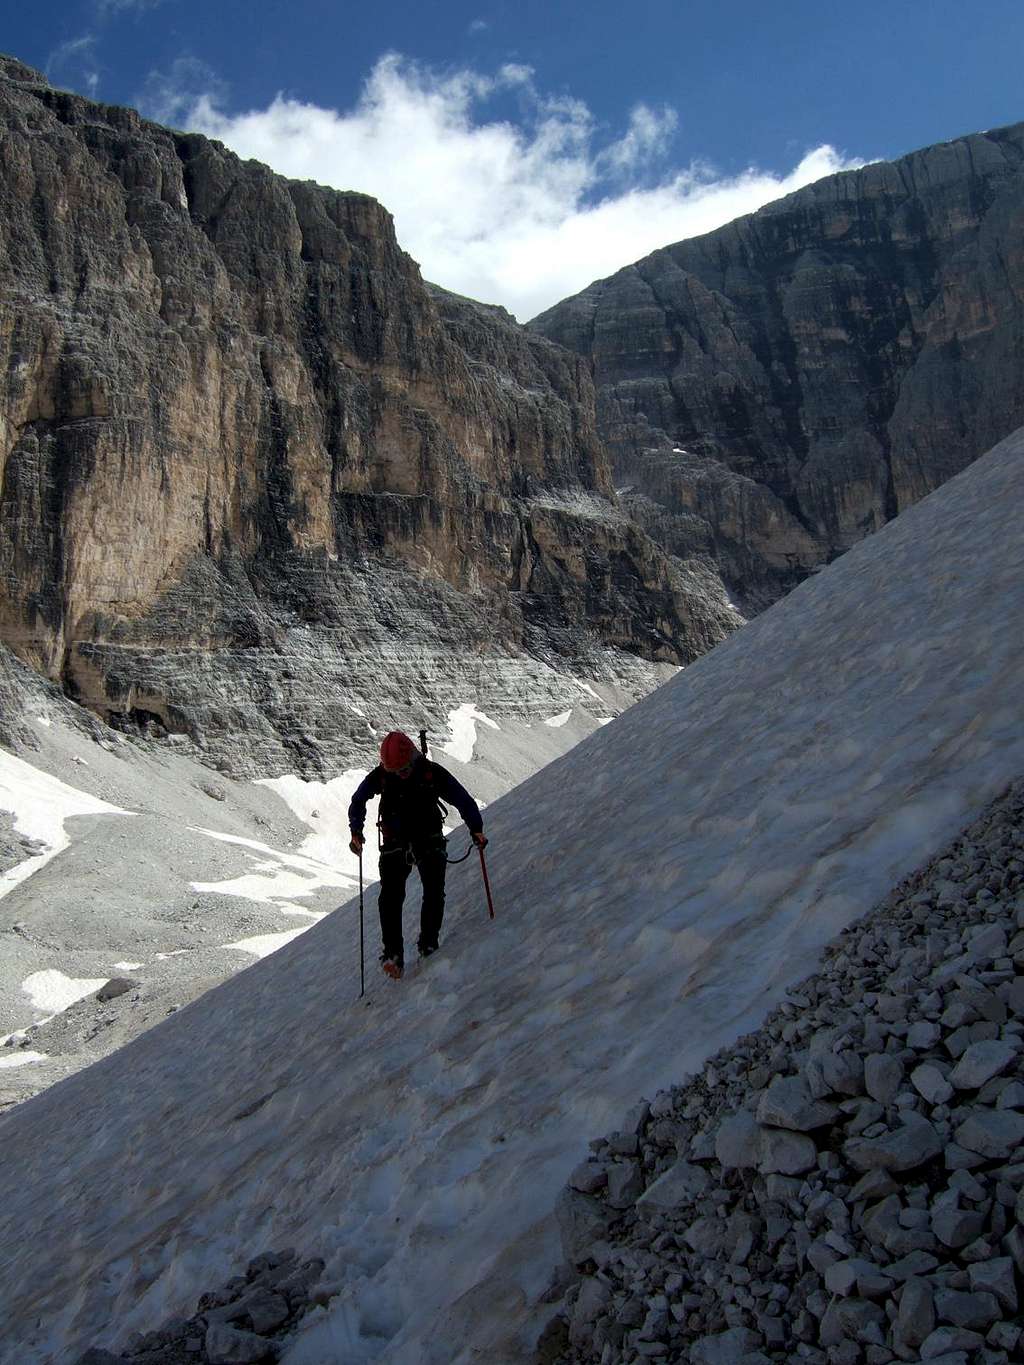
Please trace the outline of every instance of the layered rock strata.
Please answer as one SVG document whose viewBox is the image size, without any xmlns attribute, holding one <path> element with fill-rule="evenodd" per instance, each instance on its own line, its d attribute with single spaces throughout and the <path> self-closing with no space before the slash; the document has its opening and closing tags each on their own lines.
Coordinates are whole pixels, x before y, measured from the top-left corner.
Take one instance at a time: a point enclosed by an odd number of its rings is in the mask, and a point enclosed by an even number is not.
<svg viewBox="0 0 1024 1365">
<path fill-rule="evenodd" d="M 713 555 L 734 598 L 747 613 L 761 608 L 958 471 L 1024 422 L 1024 123 L 929 148 L 896 161 L 828 177 L 715 232 L 661 249 L 538 316 L 530 328 L 591 359 L 598 389 L 599 430 L 612 448 L 617 484 L 632 486 L 627 503 L 634 516 L 676 555 Z"/>
<path fill-rule="evenodd" d="M 299 765 L 320 772 L 353 749 L 343 705 L 383 689 L 380 708 L 403 720 L 426 672 L 422 717 L 436 721 L 437 696 L 484 683 L 480 700 L 499 705 L 509 657 L 538 679 L 618 650 L 635 696 L 652 685 L 653 674 L 629 659 L 679 664 L 701 653 L 738 622 L 709 571 L 671 559 L 616 507 L 607 461 L 596 435 L 588 365 L 494 310 L 425 287 L 415 263 L 398 248 L 389 214 L 369 197 L 286 180 L 200 136 L 180 134 L 50 87 L 36 73 L 6 58 L 0 64 L 0 589 L 0 636 L 24 659 L 103 716 L 153 721 L 264 772 Z M 432 691 L 431 667 L 441 660 L 447 685 Z"/>
<path fill-rule="evenodd" d="M 1024 787 L 1018 783 L 930 865 L 903 883 L 871 917 L 846 929 L 828 950 L 821 970 L 793 989 L 761 1029 L 711 1058 L 699 1076 L 636 1107 L 618 1132 L 591 1143 L 591 1155 L 574 1172 L 559 1210 L 565 1254 L 575 1281 L 542 1340 L 538 1359 L 550 1362 L 692 1361 L 697 1365 L 807 1361 L 809 1365 L 874 1365 L 929 1360 L 948 1365 L 1001 1365 L 1020 1358 L 1024 1237 Z"/>
</svg>

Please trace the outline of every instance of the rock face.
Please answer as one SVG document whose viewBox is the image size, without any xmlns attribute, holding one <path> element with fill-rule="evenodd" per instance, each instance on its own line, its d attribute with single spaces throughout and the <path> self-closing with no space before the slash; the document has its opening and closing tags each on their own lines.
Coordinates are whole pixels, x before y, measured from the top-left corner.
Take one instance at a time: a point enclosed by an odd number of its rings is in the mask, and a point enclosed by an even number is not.
<svg viewBox="0 0 1024 1365">
<path fill-rule="evenodd" d="M 613 450 L 616 483 L 633 485 L 626 505 L 675 555 L 713 555 L 734 598 L 746 612 L 761 608 L 972 461 L 1024 421 L 1024 123 L 927 149 L 896 161 L 829 177 L 706 236 L 666 247 L 535 318 L 530 328 L 592 359 L 598 391 L 599 429 Z"/>
<path fill-rule="evenodd" d="M 708 569 L 676 563 L 618 508 L 596 426 L 588 365 L 491 309 L 428 288 L 396 242 L 390 217 L 373 198 L 286 180 L 200 136 L 180 134 L 51 88 L 32 70 L 0 58 L 0 636 L 17 654 L 103 716 L 162 724 L 241 768 L 321 770 L 370 742 L 366 718 L 339 719 L 339 702 L 376 693 L 384 717 L 436 716 L 468 669 L 477 696 L 557 694 L 571 665 L 614 674 L 601 648 L 619 651 L 623 677 L 638 695 L 655 677 L 627 656 L 679 665 L 704 651 L 738 622 Z M 522 678 L 509 677 L 508 658 L 521 660 Z"/>
</svg>

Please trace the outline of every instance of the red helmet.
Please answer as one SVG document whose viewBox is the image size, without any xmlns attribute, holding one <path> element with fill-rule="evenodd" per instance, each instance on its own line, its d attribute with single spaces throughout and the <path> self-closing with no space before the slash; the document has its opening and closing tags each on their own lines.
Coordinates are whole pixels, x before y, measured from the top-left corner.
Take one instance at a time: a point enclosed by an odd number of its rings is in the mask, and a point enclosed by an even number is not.
<svg viewBox="0 0 1024 1365">
<path fill-rule="evenodd" d="M 403 732 L 395 731 L 389 733 L 382 742 L 380 749 L 381 764 L 387 772 L 395 772 L 406 767 L 415 759 L 418 751 L 412 739 Z"/>
</svg>

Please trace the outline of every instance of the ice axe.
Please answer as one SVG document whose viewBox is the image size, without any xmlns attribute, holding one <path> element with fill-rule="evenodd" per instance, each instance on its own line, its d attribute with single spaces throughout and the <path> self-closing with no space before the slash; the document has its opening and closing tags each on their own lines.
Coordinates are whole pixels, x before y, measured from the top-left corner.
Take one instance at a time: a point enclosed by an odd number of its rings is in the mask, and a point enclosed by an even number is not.
<svg viewBox="0 0 1024 1365">
<path fill-rule="evenodd" d="M 484 854 L 484 850 L 482 846 L 478 845 L 478 849 L 482 874 L 487 900 L 489 912 L 489 918 L 493 920 L 495 916 L 491 892 Z"/>
</svg>

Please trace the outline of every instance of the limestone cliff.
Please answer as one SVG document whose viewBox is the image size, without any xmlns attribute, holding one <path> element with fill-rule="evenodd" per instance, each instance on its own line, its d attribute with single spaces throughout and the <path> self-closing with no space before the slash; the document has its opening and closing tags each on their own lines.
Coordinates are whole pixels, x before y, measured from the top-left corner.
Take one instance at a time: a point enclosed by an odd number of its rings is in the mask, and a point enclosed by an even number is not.
<svg viewBox="0 0 1024 1365">
<path fill-rule="evenodd" d="M 51 87 L 26 66 L 0 58 L 0 640 L 103 716 L 153 717 L 238 768 L 324 770 L 371 741 L 371 723 L 436 717 L 459 691 L 520 709 L 581 696 L 565 677 L 573 666 L 620 679 L 637 696 L 655 677 L 639 660 L 683 663 L 715 643 L 737 620 L 710 570 L 670 558 L 617 507 L 606 457 L 597 438 L 589 363 L 516 325 L 506 314 L 429 288 L 395 239 L 390 215 L 369 196 L 286 180 L 200 136 L 177 133 Z"/>
<path fill-rule="evenodd" d="M 1024 421 L 1024 123 L 932 147 L 896 161 L 826 178 L 718 231 L 656 252 L 542 314 L 530 327 L 592 359 L 598 391 L 599 429 L 612 448 L 617 483 L 633 486 L 626 499 L 634 515 L 673 553 L 713 555 L 734 598 L 746 611 L 757 610 L 936 487 Z"/>
</svg>

